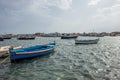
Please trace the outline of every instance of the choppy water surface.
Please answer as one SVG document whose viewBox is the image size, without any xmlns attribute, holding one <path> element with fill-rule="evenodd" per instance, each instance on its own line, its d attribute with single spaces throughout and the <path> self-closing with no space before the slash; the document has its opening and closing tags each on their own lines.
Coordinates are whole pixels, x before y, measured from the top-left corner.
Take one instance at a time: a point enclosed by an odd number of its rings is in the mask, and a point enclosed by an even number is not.
<svg viewBox="0 0 120 80">
<path fill-rule="evenodd" d="M 120 80 L 120 37 L 101 37 L 99 42 L 98 44 L 86 45 L 75 45 L 75 44 L 74 40 L 62 40 L 59 38 L 46 38 L 40 37 L 42 38 L 36 38 L 35 40 L 19 41 L 15 39 L 14 38 L 10 40 L 6 40 L 0 43 L 1 46 L 8 45 L 18 46 L 21 45 L 25 47 L 27 46 L 39 44 L 44 43 L 48 43 L 54 40 L 57 42 L 57 45 L 53 54 L 48 55 L 31 59 L 29 60 L 25 60 L 19 63 L 13 64 L 11 64 L 8 60 L 6 63 L 2 64 L 0 64 L 0 80 Z"/>
</svg>

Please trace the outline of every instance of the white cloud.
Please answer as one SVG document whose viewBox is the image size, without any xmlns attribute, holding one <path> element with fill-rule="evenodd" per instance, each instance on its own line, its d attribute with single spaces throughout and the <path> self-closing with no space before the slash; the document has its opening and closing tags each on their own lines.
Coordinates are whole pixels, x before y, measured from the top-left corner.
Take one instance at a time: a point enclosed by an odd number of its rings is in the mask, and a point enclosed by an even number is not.
<svg viewBox="0 0 120 80">
<path fill-rule="evenodd" d="M 92 0 L 87 4 L 90 5 L 96 5 L 102 0 Z"/>
<path fill-rule="evenodd" d="M 113 29 L 109 26 L 120 26 L 120 0 L 28 0 L 30 1 L 22 0 L 17 1 L 15 0 L 10 0 L 12 1 L 6 0 L 1 0 L 0 3 L 0 26 L 2 26 L 4 27 L 0 30 L 3 31 L 7 31 L 6 29 L 11 32 L 17 27 L 19 27 L 19 30 L 15 30 L 13 31 L 20 32 L 26 27 L 29 28 L 29 32 L 37 31 L 48 32 L 54 31 L 63 32 L 81 32 L 87 31 L 85 32 L 92 31 L 92 29 L 95 29 L 95 31 L 103 31 L 99 29 L 102 27 L 106 27 L 106 29 L 102 28 L 102 29 L 107 30 Z M 115 29 L 120 29 L 119 27 Z M 96 6 L 91 6 L 94 5 Z M 87 4 L 89 5 L 86 5 Z M 12 27 L 9 27 L 10 26 Z M 21 28 L 21 31 L 20 30 Z"/>
<path fill-rule="evenodd" d="M 97 15 L 94 16 L 103 16 L 112 15 L 117 16 L 115 15 L 120 15 L 120 4 L 116 4 L 110 7 L 100 8 L 96 11 L 98 11 Z"/>
<path fill-rule="evenodd" d="M 117 28 L 119 26 L 120 20 L 120 4 L 116 4 L 110 7 L 100 8 L 97 10 L 97 12 L 95 16 L 94 14 L 92 21 L 93 19 L 93 24 L 100 26 L 102 27 L 100 28 L 104 27 L 103 28 L 105 27 L 113 29 L 111 28 Z"/>
<path fill-rule="evenodd" d="M 33 9 L 41 9 L 39 8 L 47 9 L 52 6 L 55 7 L 57 7 L 63 10 L 66 10 L 71 8 L 72 0 L 33 0 L 33 4 L 32 5 Z"/>
<path fill-rule="evenodd" d="M 61 6 L 59 6 L 60 8 L 66 10 L 71 8 L 72 0 L 61 0 Z"/>
<path fill-rule="evenodd" d="M 26 9 L 26 12 L 29 12 L 34 15 L 39 15 L 49 17 L 51 17 L 52 14 L 52 18 L 54 14 L 55 14 L 59 15 L 63 10 L 63 12 L 68 10 L 71 9 L 72 1 L 73 0 L 32 0 L 32 1 L 28 6 Z"/>
</svg>

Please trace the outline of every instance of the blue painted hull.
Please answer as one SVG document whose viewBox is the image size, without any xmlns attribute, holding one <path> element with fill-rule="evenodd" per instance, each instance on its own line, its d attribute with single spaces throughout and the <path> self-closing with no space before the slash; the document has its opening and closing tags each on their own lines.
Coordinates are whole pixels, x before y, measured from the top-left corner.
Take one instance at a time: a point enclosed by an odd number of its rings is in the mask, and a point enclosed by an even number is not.
<svg viewBox="0 0 120 80">
<path fill-rule="evenodd" d="M 49 54 L 53 52 L 54 52 L 54 48 L 50 48 L 52 49 L 41 52 L 32 52 L 34 53 L 30 52 L 32 53 L 27 52 L 24 54 L 25 53 L 19 54 L 11 54 L 10 58 L 12 63 L 13 62 L 14 62 L 18 60 L 30 58 L 40 56 Z"/>
<path fill-rule="evenodd" d="M 51 44 L 38 45 L 25 48 L 22 48 L 17 50 L 13 50 L 13 48 L 10 48 L 9 50 L 10 54 L 10 58 L 11 62 L 16 62 L 18 60 L 29 58 L 40 56 L 52 53 L 53 52 L 54 52 L 55 43 L 49 43 Z"/>
</svg>

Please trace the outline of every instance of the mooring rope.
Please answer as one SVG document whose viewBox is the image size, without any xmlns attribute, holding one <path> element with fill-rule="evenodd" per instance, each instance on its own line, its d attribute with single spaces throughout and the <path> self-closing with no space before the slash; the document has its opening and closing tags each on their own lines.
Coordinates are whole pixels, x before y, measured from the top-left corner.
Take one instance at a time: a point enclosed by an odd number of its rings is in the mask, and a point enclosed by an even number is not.
<svg viewBox="0 0 120 80">
<path fill-rule="evenodd" d="M 0 62 L 0 64 L 4 63 L 10 56 L 8 56 L 8 57 L 4 59 L 4 60 Z"/>
</svg>

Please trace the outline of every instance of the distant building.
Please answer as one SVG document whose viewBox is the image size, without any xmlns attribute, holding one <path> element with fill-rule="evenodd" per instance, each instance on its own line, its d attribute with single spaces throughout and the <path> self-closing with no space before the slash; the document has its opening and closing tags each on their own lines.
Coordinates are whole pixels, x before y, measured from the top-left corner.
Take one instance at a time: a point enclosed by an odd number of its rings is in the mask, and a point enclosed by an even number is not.
<svg viewBox="0 0 120 80">
<path fill-rule="evenodd" d="M 41 35 L 45 33 L 36 32 L 38 33 L 33 34 L 37 37 L 43 36 Z"/>
<path fill-rule="evenodd" d="M 99 34 L 95 32 L 91 32 L 90 34 L 89 32 L 89 36 L 98 36 Z"/>
<path fill-rule="evenodd" d="M 110 36 L 110 33 L 105 32 L 101 32 L 100 35 L 105 36 Z"/>
<path fill-rule="evenodd" d="M 112 32 L 111 31 L 110 36 L 120 36 L 120 32 Z"/>
<path fill-rule="evenodd" d="M 41 36 L 44 37 L 60 37 L 62 35 L 60 33 L 56 32 L 54 33 L 42 33 Z"/>
</svg>

